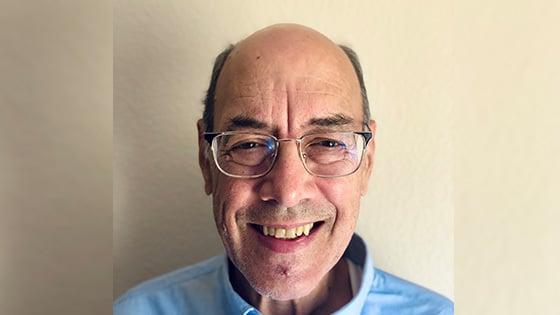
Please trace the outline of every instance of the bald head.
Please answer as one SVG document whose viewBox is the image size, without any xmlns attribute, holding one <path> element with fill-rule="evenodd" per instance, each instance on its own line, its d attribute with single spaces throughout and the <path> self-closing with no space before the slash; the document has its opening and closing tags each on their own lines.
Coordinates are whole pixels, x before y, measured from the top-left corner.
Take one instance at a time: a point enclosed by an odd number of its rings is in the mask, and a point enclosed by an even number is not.
<svg viewBox="0 0 560 315">
<path fill-rule="evenodd" d="M 281 24 L 268 27 L 255 33 L 238 43 L 233 50 L 224 67 L 224 72 L 233 71 L 237 72 L 255 66 L 265 65 L 278 67 L 283 66 L 287 67 L 278 69 L 280 71 L 284 70 L 288 73 L 295 73 L 308 63 L 316 64 L 317 71 L 327 67 L 334 71 L 351 75 L 353 70 L 349 61 L 340 47 L 323 35 L 313 30 L 303 26 L 290 24 Z"/>
<path fill-rule="evenodd" d="M 254 80 L 265 76 L 274 77 L 276 81 L 287 79 L 296 76 L 303 80 L 316 76 L 329 78 L 326 80 L 313 80 L 311 89 L 323 90 L 321 81 L 331 85 L 331 89 L 337 89 L 350 91 L 350 95 L 357 95 L 362 107 L 363 123 L 368 124 L 370 117 L 369 104 L 361 69 L 357 56 L 354 51 L 347 47 L 336 44 L 319 32 L 304 26 L 293 24 L 278 24 L 259 30 L 235 45 L 231 45 L 216 58 L 211 80 L 204 103 L 205 105 L 203 119 L 206 131 L 214 131 L 214 121 L 216 104 L 227 102 L 230 96 L 226 93 L 233 90 L 239 95 L 244 93 L 250 95 L 255 93 L 255 87 L 251 92 L 249 87 Z M 267 83 L 270 87 L 276 83 L 271 81 Z M 247 91 L 238 91 L 243 88 Z"/>
</svg>

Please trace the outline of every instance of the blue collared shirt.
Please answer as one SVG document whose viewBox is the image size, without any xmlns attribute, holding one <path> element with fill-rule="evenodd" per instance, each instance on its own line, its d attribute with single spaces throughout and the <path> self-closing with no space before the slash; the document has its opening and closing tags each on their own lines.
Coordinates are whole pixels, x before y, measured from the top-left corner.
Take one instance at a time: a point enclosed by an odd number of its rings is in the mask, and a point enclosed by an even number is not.
<svg viewBox="0 0 560 315">
<path fill-rule="evenodd" d="M 220 255 L 195 265 L 178 270 L 148 281 L 128 291 L 114 303 L 114 315 L 140 315 L 231 314 L 256 315 L 261 313 L 237 294 L 230 283 L 228 269 L 228 258 L 224 255 Z M 373 262 L 362 239 L 355 234 L 343 256 L 362 270 L 359 286 L 352 300 L 333 314 L 340 315 L 346 314 L 397 315 L 449 315 L 454 313 L 453 302 L 441 295 L 422 287 L 392 275 L 373 266 Z"/>
</svg>

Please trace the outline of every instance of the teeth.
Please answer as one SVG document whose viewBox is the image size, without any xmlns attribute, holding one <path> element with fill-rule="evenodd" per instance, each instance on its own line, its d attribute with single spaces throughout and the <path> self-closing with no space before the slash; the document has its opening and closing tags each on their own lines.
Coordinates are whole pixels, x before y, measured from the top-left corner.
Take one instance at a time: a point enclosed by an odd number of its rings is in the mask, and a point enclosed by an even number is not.
<svg viewBox="0 0 560 315">
<path fill-rule="evenodd" d="M 293 228 L 286 229 L 282 228 L 276 228 L 265 226 L 262 227 L 262 231 L 265 236 L 270 236 L 281 239 L 293 239 L 299 237 L 303 235 L 308 236 L 313 226 L 313 223 L 309 223 L 304 225 Z"/>
<path fill-rule="evenodd" d="M 290 228 L 292 229 L 288 229 L 287 228 L 285 237 L 288 238 L 295 238 L 296 236 L 296 228 Z"/>
<path fill-rule="evenodd" d="M 277 228 L 275 233 L 275 237 L 278 238 L 284 238 L 285 236 L 285 234 L 286 230 L 282 228 Z"/>
<path fill-rule="evenodd" d="M 304 225 L 303 231 L 304 235 L 308 236 L 311 229 L 313 225 L 313 223 L 308 224 Z"/>
</svg>

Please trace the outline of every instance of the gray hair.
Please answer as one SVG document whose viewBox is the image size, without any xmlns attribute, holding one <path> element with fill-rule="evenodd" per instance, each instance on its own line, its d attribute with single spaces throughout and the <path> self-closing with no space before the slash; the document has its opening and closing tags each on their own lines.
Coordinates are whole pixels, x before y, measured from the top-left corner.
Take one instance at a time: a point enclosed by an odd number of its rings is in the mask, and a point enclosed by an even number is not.
<svg viewBox="0 0 560 315">
<path fill-rule="evenodd" d="M 234 48 L 234 45 L 230 45 L 216 57 L 213 68 L 210 83 L 204 101 L 203 121 L 207 132 L 212 132 L 213 131 L 214 108 L 217 83 L 221 72 L 228 57 Z M 360 87 L 363 111 L 363 124 L 368 126 L 371 115 L 370 114 L 369 104 L 366 87 L 364 82 L 362 69 L 356 52 L 350 48 L 344 45 L 339 45 L 349 59 L 353 67 L 358 79 Z"/>
</svg>

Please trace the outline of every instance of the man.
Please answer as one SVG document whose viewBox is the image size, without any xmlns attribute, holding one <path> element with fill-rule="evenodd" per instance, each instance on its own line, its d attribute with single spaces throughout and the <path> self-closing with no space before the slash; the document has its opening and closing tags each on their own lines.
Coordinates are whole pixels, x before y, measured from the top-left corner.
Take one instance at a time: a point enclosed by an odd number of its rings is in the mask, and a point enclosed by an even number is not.
<svg viewBox="0 0 560 315">
<path fill-rule="evenodd" d="M 376 123 L 370 117 L 366 92 L 357 56 L 350 49 L 337 45 L 321 34 L 304 26 L 282 24 L 265 28 L 226 50 L 217 58 L 206 100 L 203 119 L 198 122 L 199 140 L 199 160 L 205 183 L 205 192 L 212 195 L 215 221 L 227 254 L 168 274 L 134 288 L 114 303 L 115 314 L 308 314 L 453 314 L 453 303 L 444 297 L 374 268 L 363 241 L 354 233 L 361 198 L 366 192 L 374 161 Z"/>
</svg>

